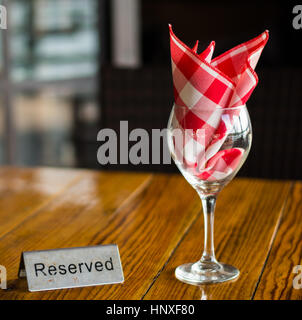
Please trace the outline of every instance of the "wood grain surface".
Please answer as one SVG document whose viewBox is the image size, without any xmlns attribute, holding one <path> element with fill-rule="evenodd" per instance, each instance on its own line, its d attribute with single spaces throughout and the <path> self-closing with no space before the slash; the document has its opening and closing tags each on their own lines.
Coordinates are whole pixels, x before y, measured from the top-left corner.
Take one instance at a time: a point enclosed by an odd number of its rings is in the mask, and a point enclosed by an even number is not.
<svg viewBox="0 0 302 320">
<path fill-rule="evenodd" d="M 0 264 L 6 267 L 8 275 L 8 290 L 0 290 L 0 299 L 176 299 L 302 299 L 301 290 L 294 289 L 292 285 L 294 277 L 293 267 L 302 263 L 301 231 L 302 227 L 302 183 L 296 182 L 236 178 L 218 196 L 215 218 L 215 240 L 216 254 L 219 261 L 232 264 L 240 269 L 240 277 L 235 281 L 223 284 L 206 286 L 195 286 L 184 284 L 174 277 L 174 270 L 180 264 L 198 260 L 202 252 L 203 240 L 203 219 L 199 197 L 181 175 L 114 172 L 97 172 L 89 170 L 70 170 L 50 168 L 39 168 L 31 169 L 2 167 L 0 172 Z M 26 280 L 17 278 L 21 251 L 26 251 L 105 244 L 118 243 L 126 282 L 122 284 L 28 293 Z"/>
<path fill-rule="evenodd" d="M 203 223 L 202 218 L 197 221 L 171 259 L 157 281 L 152 287 L 145 298 L 152 299 L 251 299 L 259 278 L 271 245 L 272 239 L 286 198 L 290 187 L 290 183 L 283 183 L 250 179 L 236 179 L 219 194 L 215 215 L 215 230 L 216 254 L 218 261 L 234 265 L 241 271 L 240 277 L 234 281 L 221 284 L 199 287 L 186 284 L 175 280 L 174 271 L 177 266 L 184 263 L 197 261 L 201 257 L 203 245 Z"/>
<path fill-rule="evenodd" d="M 296 182 L 294 187 L 286 204 L 286 206 L 282 216 L 280 226 L 272 247 L 270 254 L 255 296 L 255 299 L 292 300 L 302 300 L 302 182 Z M 293 285 L 294 278 L 297 277 L 298 287 L 295 289 Z M 298 265 L 300 266 L 300 272 L 294 272 L 294 267 Z"/>
<path fill-rule="evenodd" d="M 13 168 L 7 167 L 0 169 L 0 237 L 11 230 L 27 218 L 34 212 L 38 211 L 42 207 L 66 189 L 70 185 L 76 182 L 81 176 L 81 171 L 62 170 L 56 169 L 46 168 L 41 171 L 37 170 L 20 168 Z"/>
</svg>

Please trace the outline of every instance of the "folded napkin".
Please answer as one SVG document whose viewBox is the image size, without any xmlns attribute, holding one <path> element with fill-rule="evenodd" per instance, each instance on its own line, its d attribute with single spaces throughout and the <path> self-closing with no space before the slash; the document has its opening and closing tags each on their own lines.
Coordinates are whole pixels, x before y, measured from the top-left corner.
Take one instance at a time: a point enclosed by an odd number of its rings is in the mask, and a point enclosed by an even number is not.
<svg viewBox="0 0 302 320">
<path fill-rule="evenodd" d="M 223 121 L 217 108 L 230 108 L 245 105 L 258 82 L 258 77 L 254 70 L 269 36 L 267 30 L 255 38 L 239 45 L 212 60 L 215 44 L 214 40 L 202 53 L 197 54 L 198 40 L 192 49 L 176 37 L 172 30 L 173 26 L 169 25 L 172 70 L 175 104 L 184 107 L 185 112 L 176 112 L 175 116 L 176 126 L 184 130 L 191 129 L 192 134 L 186 137 L 182 146 L 176 146 L 176 153 L 182 156 L 187 169 L 198 178 L 210 181 L 225 178 L 236 169 L 244 151 L 238 147 L 219 151 L 232 127 L 233 115 L 239 111 L 229 110 L 229 117 L 224 117 Z M 204 129 L 204 135 L 200 137 L 195 133 L 199 129 Z"/>
</svg>

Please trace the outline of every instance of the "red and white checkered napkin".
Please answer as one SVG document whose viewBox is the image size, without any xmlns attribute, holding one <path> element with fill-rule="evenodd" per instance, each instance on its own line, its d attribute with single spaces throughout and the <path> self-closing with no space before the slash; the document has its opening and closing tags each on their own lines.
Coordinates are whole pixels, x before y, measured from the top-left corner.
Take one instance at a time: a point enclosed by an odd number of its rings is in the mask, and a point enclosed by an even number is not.
<svg viewBox="0 0 302 320">
<path fill-rule="evenodd" d="M 186 137 L 184 144 L 177 150 L 182 156 L 187 169 L 200 179 L 211 181 L 224 178 L 235 170 L 243 154 L 243 149 L 235 148 L 219 151 L 229 131 L 232 127 L 232 115 L 239 111 L 229 110 L 229 117 L 220 117 L 218 108 L 230 108 L 245 105 L 258 82 L 258 77 L 254 70 L 269 36 L 267 30 L 255 38 L 237 46 L 212 60 L 215 42 L 211 42 L 206 50 L 197 55 L 198 40 L 192 50 L 176 37 L 170 24 L 170 43 L 174 92 L 175 105 L 184 107 L 185 112 L 179 112 L 175 114 L 176 127 L 183 129 L 189 129 L 194 133 Z M 204 135 L 200 139 L 196 133 L 197 129 L 204 129 Z"/>
</svg>

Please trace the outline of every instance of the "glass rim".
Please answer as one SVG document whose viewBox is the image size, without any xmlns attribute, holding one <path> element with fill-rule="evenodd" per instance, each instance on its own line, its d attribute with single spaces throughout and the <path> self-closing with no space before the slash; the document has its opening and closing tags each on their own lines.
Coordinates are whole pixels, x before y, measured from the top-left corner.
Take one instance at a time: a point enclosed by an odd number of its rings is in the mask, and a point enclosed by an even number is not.
<svg viewBox="0 0 302 320">
<path fill-rule="evenodd" d="M 225 107 L 225 108 L 220 106 L 216 106 L 215 109 L 214 108 L 210 110 L 219 110 L 225 111 L 224 110 L 226 111 L 233 110 L 238 110 L 242 109 L 247 108 L 245 103 L 244 105 L 242 105 L 234 107 Z M 174 102 L 173 107 L 175 107 L 180 108 L 188 110 L 188 109 L 190 110 L 192 109 L 185 106 L 182 106 L 178 105 L 175 103 Z M 205 110 L 207 110 L 206 108 Z"/>
</svg>

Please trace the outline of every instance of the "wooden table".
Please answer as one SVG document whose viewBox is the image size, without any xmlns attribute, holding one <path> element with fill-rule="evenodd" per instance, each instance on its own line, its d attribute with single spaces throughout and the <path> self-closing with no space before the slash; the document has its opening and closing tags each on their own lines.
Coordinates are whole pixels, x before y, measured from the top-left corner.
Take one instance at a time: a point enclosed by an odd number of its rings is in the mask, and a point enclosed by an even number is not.
<svg viewBox="0 0 302 320">
<path fill-rule="evenodd" d="M 8 290 L 0 290 L 0 299 L 302 299 L 302 290 L 293 289 L 293 267 L 302 263 L 302 183 L 293 181 L 275 181 L 237 178 L 222 191 L 217 202 L 215 225 L 216 254 L 219 260 L 237 266 L 241 272 L 239 279 L 233 282 L 201 287 L 184 284 L 174 278 L 175 267 L 182 263 L 199 259 L 202 251 L 203 241 L 203 222 L 200 199 L 181 175 L 106 172 L 45 168 L 30 169 L 5 167 L 0 169 L 0 264 L 6 267 L 8 275 Z M 25 279 L 18 279 L 17 275 L 21 252 L 34 250 L 106 244 L 118 243 L 126 281 L 121 284 L 29 293 Z"/>
</svg>

